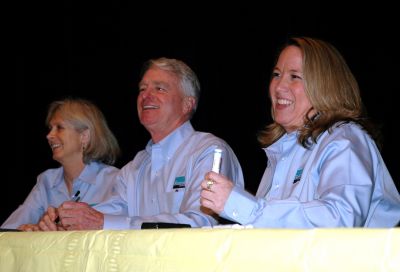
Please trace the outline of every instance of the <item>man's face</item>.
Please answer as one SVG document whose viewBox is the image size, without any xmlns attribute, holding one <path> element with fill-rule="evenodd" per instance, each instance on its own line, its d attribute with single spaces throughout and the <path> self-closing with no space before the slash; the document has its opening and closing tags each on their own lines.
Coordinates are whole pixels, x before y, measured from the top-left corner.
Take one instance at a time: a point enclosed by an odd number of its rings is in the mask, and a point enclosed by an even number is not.
<svg viewBox="0 0 400 272">
<path fill-rule="evenodd" d="M 188 120 L 192 105 L 187 101 L 189 97 L 185 97 L 181 88 L 178 77 L 172 73 L 153 66 L 148 70 L 145 73 L 139 84 L 139 92 L 137 100 L 137 107 L 139 118 L 141 123 L 151 134 L 154 142 L 157 142 L 166 136 L 175 129 Z"/>
</svg>

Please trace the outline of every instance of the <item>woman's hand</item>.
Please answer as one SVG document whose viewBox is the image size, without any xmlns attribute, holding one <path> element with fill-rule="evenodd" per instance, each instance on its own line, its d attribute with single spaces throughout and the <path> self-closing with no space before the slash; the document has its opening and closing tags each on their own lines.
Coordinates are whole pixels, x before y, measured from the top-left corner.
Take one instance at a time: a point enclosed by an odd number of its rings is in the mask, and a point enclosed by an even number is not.
<svg viewBox="0 0 400 272">
<path fill-rule="evenodd" d="M 220 174 L 213 172 L 208 172 L 205 176 L 205 178 L 201 184 L 202 189 L 200 201 L 201 205 L 212 210 L 218 214 L 220 214 L 224 209 L 225 204 L 234 186 L 233 182 L 228 179 L 224 176 Z"/>
</svg>

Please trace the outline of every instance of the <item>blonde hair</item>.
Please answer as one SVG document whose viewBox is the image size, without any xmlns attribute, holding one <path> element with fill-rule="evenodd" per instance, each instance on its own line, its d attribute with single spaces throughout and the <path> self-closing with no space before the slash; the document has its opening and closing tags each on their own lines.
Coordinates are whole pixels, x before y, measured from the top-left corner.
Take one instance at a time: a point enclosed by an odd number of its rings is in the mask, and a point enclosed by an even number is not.
<svg viewBox="0 0 400 272">
<path fill-rule="evenodd" d="M 113 165 L 120 153 L 119 145 L 114 135 L 108 127 L 105 117 L 96 105 L 87 100 L 79 98 L 65 98 L 67 99 L 52 102 L 49 106 L 46 121 L 46 125 L 49 125 L 50 121 L 57 112 L 66 121 L 73 126 L 76 131 L 80 133 L 87 129 L 90 131 L 90 138 L 88 143 L 83 150 L 83 161 L 86 164 L 92 161 L 99 161 Z"/>
<path fill-rule="evenodd" d="M 366 115 L 361 98 L 358 84 L 355 78 L 343 57 L 337 49 L 327 42 L 313 38 L 303 37 L 296 37 L 290 39 L 280 52 L 288 46 L 296 46 L 301 50 L 303 58 L 303 76 L 305 92 L 313 108 L 317 113 L 316 118 L 309 118 L 307 113 L 304 118 L 304 126 L 299 129 L 299 133 L 298 140 L 305 148 L 317 142 L 318 137 L 326 130 L 330 131 L 333 125 L 338 122 L 346 123 L 352 121 L 361 125 L 373 137 L 377 138 L 377 132 L 374 132 L 372 124 L 366 120 Z M 281 137 L 285 132 L 284 128 L 274 121 L 258 134 L 258 141 L 264 146 L 269 146 Z"/>
</svg>

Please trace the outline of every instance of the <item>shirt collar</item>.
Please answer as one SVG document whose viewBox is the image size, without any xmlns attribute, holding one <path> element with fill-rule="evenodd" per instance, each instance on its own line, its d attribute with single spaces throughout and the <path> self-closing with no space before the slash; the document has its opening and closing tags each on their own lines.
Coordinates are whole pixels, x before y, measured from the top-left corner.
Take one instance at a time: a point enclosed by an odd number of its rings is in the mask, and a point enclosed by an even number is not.
<svg viewBox="0 0 400 272">
<path fill-rule="evenodd" d="M 152 148 L 156 146 L 162 150 L 161 153 L 163 157 L 168 159 L 168 158 L 172 157 L 175 152 L 185 139 L 189 136 L 194 133 L 194 130 L 190 122 L 191 121 L 187 121 L 184 123 L 179 127 L 173 131 L 167 136 L 155 145 L 151 139 L 146 146 L 146 150 L 150 155 L 151 153 Z"/>
<path fill-rule="evenodd" d="M 86 164 L 83 170 L 79 176 L 74 182 L 78 181 L 79 180 L 81 182 L 85 182 L 90 184 L 94 184 L 96 181 L 96 177 L 100 164 L 97 162 L 91 162 L 88 164 Z M 54 183 L 52 187 L 58 187 L 63 185 L 64 177 L 63 179 L 64 171 L 64 170 L 61 166 L 61 172 L 60 170 L 57 176 L 54 180 Z"/>
<path fill-rule="evenodd" d="M 265 148 L 263 148 L 268 157 L 268 158 L 273 157 L 274 157 L 279 154 L 281 154 L 289 147 L 287 146 L 291 146 L 295 145 L 298 139 L 299 131 L 298 132 L 297 130 L 292 132 L 283 134 L 278 140 L 271 145 Z"/>
<path fill-rule="evenodd" d="M 97 176 L 100 165 L 98 162 L 91 162 L 87 164 L 86 163 L 85 167 L 79 176 L 78 179 L 82 181 L 90 184 L 94 184 L 96 181 L 96 176 Z"/>
</svg>

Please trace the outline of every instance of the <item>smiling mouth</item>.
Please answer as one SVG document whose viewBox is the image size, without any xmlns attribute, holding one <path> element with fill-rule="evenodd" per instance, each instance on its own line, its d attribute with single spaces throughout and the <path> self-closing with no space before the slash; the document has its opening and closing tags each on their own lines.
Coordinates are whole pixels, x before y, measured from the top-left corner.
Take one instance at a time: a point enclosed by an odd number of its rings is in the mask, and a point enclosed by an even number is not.
<svg viewBox="0 0 400 272">
<path fill-rule="evenodd" d="M 145 105 L 147 106 L 143 106 L 143 110 L 154 109 L 159 109 L 159 106 L 151 105 Z"/>
<path fill-rule="evenodd" d="M 293 104 L 293 101 L 286 99 L 284 99 L 280 98 L 282 99 L 277 99 L 277 104 L 280 105 L 289 105 Z"/>
<path fill-rule="evenodd" d="M 59 147 L 61 147 L 61 144 L 50 144 L 51 149 L 53 150 Z"/>
</svg>

